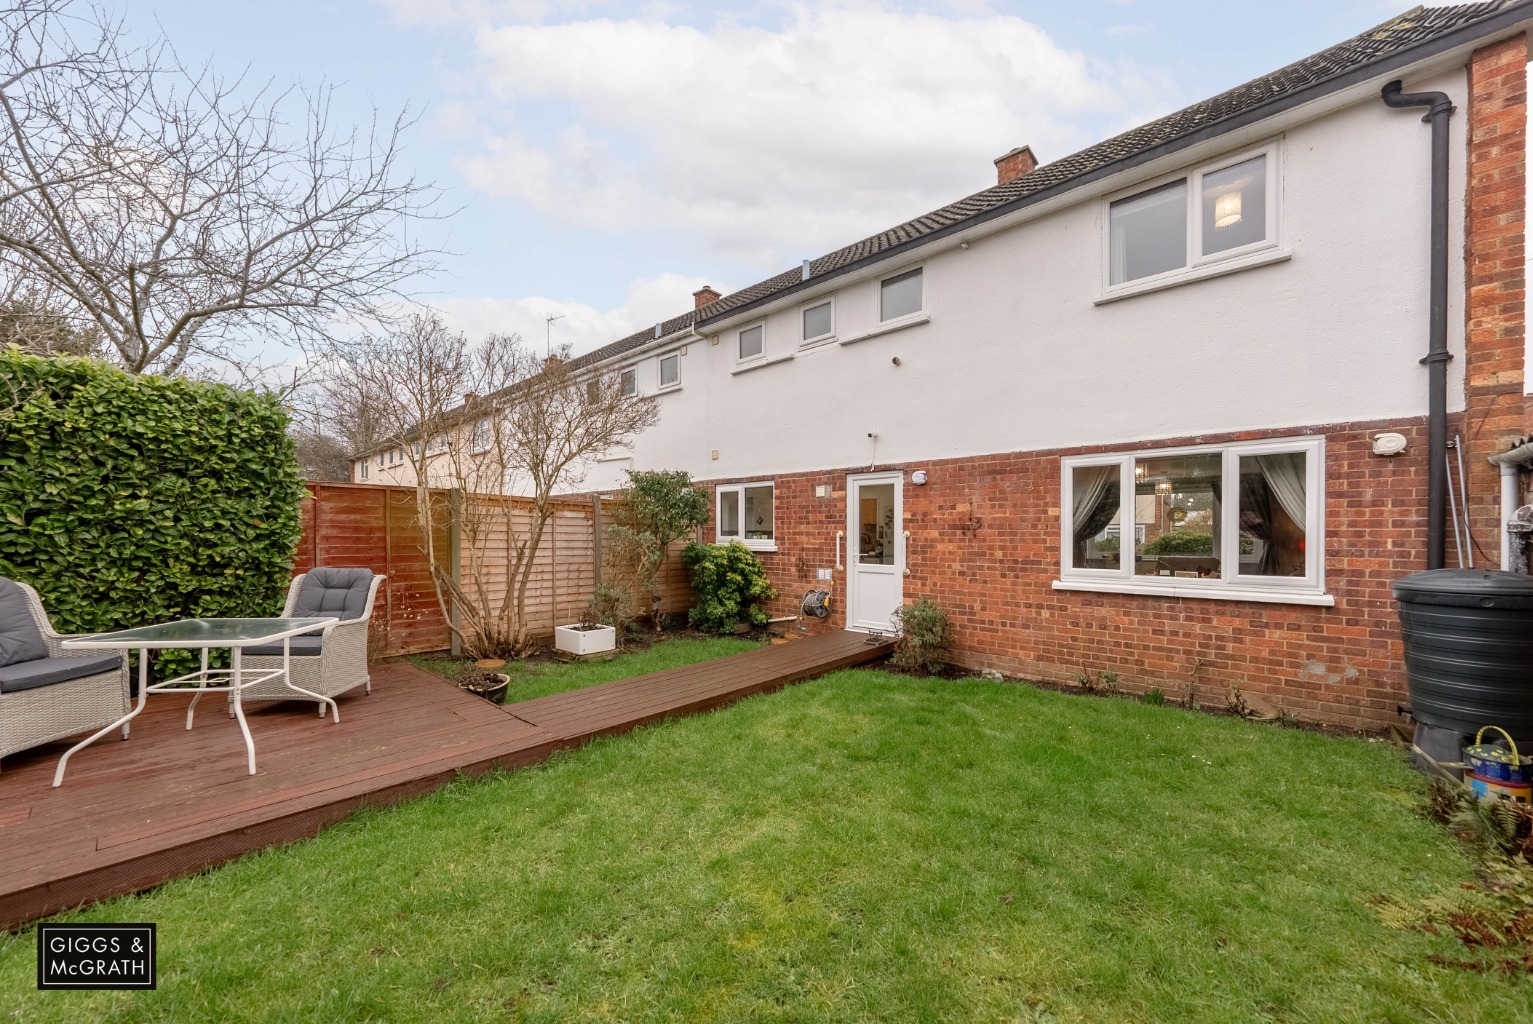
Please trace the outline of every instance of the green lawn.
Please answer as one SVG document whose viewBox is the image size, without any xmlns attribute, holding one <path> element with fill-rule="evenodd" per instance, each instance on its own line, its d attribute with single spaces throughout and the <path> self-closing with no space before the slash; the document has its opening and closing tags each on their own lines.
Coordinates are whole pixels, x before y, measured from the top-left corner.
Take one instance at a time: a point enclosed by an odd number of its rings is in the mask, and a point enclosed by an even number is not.
<svg viewBox="0 0 1533 1024">
<path fill-rule="evenodd" d="M 980 681 L 920 681 L 876 671 L 848 671 L 722 710 L 591 745 L 540 767 L 459 784 L 407 806 L 361 815 L 309 841 L 77 915 L 77 919 L 159 922 L 159 990 L 150 994 L 34 992 L 35 936 L 0 939 L 0 990 L 17 1021 L 758 1021 L 1291 1022 L 1533 1021 L 1533 980 L 1434 967 L 1428 956 L 1461 952 L 1452 939 L 1384 928 L 1366 901 L 1380 892 L 1412 899 L 1471 876 L 1457 842 L 1416 812 L 1422 785 L 1391 747 L 1179 711 Z"/>
<path fill-rule="evenodd" d="M 612 660 L 576 663 L 540 662 L 510 662 L 500 671 L 512 677 L 505 700 L 507 704 L 731 655 L 762 646 L 757 642 L 735 637 L 704 638 L 681 637 L 663 641 L 649 648 L 621 654 Z M 455 682 L 464 672 L 479 672 L 470 661 L 432 655 L 416 656 L 403 659 Z"/>
</svg>

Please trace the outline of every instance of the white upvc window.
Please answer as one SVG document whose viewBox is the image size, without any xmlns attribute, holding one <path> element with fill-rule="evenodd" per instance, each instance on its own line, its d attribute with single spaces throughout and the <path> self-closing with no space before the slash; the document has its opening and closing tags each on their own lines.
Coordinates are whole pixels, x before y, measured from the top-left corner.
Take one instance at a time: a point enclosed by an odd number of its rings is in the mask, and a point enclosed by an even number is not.
<svg viewBox="0 0 1533 1024">
<path fill-rule="evenodd" d="M 470 441 L 470 450 L 475 453 L 485 451 L 490 447 L 492 440 L 492 425 L 489 417 L 481 417 L 474 422 Z"/>
<path fill-rule="evenodd" d="M 881 280 L 880 285 L 880 323 L 885 323 L 919 315 L 924 309 L 924 294 L 923 269 L 919 267 Z"/>
<path fill-rule="evenodd" d="M 807 345 L 829 340 L 835 336 L 834 298 L 828 298 L 823 301 L 803 307 L 801 311 L 801 344 Z"/>
<path fill-rule="evenodd" d="M 1107 200 L 1105 271 L 1107 290 L 1140 287 L 1149 282 L 1199 276 L 1211 266 L 1278 247 L 1280 231 L 1280 149 L 1275 143 L 1260 149 L 1241 152 L 1112 197 Z"/>
<path fill-rule="evenodd" d="M 620 393 L 626 397 L 632 397 L 637 395 L 637 374 L 635 368 L 631 367 L 620 371 L 619 377 Z"/>
<path fill-rule="evenodd" d="M 1324 440 L 1318 436 L 1062 458 L 1061 517 L 1061 587 L 1209 597 L 1323 603 L 1324 575 Z"/>
<path fill-rule="evenodd" d="M 722 485 L 716 488 L 716 538 L 718 543 L 725 544 L 733 540 L 740 540 L 748 547 L 757 550 L 775 551 L 775 485 L 769 481 Z"/>
<path fill-rule="evenodd" d="M 659 389 L 663 390 L 679 386 L 681 382 L 679 359 L 681 354 L 677 351 L 661 356 L 658 362 L 658 379 Z"/>
<path fill-rule="evenodd" d="M 761 358 L 765 355 L 765 320 L 737 331 L 737 362 L 746 362 Z"/>
<path fill-rule="evenodd" d="M 360 461 L 359 481 L 366 482 L 369 477 L 369 461 L 364 459 Z"/>
</svg>

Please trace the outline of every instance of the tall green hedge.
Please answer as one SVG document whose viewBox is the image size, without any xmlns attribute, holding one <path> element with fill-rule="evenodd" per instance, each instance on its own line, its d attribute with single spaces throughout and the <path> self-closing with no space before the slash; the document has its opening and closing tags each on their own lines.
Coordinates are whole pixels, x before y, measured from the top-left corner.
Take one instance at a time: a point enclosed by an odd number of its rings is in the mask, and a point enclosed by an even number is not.
<svg viewBox="0 0 1533 1024">
<path fill-rule="evenodd" d="M 287 426 L 289 418 L 278 399 L 211 383 L 130 375 L 94 360 L 27 356 L 15 348 L 0 350 L 0 572 L 38 589 L 57 629 L 66 632 L 100 631 L 198 616 L 269 616 L 280 612 L 300 531 L 300 501 L 304 492 Z"/>
</svg>

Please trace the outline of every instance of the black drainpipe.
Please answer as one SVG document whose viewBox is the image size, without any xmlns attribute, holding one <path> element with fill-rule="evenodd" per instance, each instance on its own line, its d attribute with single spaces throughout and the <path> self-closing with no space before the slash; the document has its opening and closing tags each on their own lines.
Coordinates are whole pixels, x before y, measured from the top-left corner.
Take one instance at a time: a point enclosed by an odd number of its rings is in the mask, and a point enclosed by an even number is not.
<svg viewBox="0 0 1533 1024">
<path fill-rule="evenodd" d="M 1452 358 L 1447 347 L 1447 322 L 1449 120 L 1455 108 L 1446 92 L 1401 93 L 1402 81 L 1396 80 L 1382 87 L 1382 100 L 1392 108 L 1429 106 L 1429 112 L 1421 119 L 1432 127 L 1429 348 L 1427 355 L 1420 360 L 1429 369 L 1429 486 L 1427 511 L 1428 523 L 1428 569 L 1441 569 L 1445 563 L 1446 494 L 1447 486 L 1446 403 L 1446 365 Z"/>
</svg>

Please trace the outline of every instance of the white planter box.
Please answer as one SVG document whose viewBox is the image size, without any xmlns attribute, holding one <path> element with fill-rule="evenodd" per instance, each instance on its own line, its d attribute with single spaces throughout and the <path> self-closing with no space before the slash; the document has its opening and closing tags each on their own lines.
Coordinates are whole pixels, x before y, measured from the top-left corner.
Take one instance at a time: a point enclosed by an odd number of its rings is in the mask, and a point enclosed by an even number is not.
<svg viewBox="0 0 1533 1024">
<path fill-rule="evenodd" d="M 575 656 L 582 656 L 615 650 L 615 628 L 610 626 L 601 626 L 594 629 L 584 630 L 575 625 L 555 627 L 555 644 L 557 649 Z"/>
</svg>

